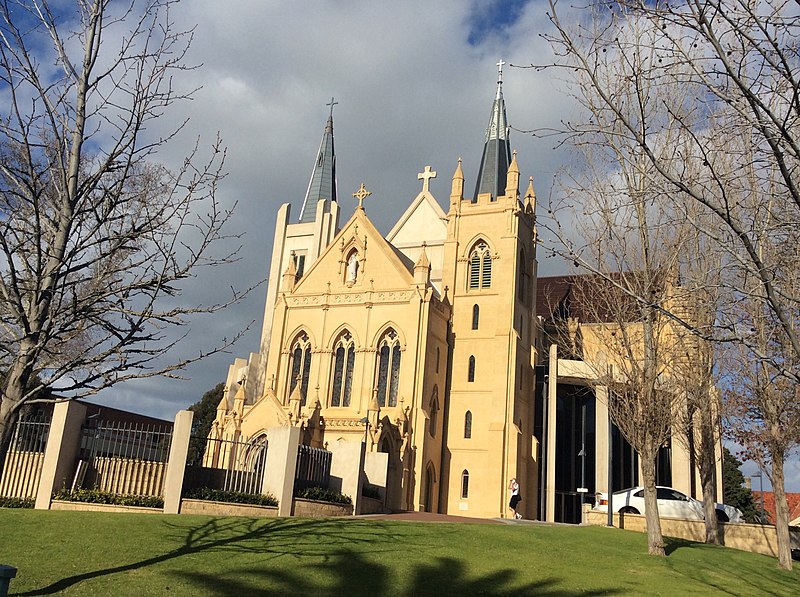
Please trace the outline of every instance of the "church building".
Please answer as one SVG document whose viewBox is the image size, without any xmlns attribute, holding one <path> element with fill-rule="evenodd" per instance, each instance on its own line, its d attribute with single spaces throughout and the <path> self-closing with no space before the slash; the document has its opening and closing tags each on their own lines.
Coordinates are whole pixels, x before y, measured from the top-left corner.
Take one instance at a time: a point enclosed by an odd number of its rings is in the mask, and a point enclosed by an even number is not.
<svg viewBox="0 0 800 597">
<path fill-rule="evenodd" d="M 370 191 L 363 184 L 353 195 L 359 202 L 353 214 L 339 213 L 332 103 L 304 201 L 296 215 L 288 202 L 278 210 L 259 351 L 232 363 L 210 438 L 234 435 L 251 439 L 276 426 L 299 426 L 303 443 L 319 448 L 341 441 L 366 442 L 366 451 L 388 454 L 385 494 L 387 508 L 484 517 L 509 517 L 509 481 L 515 477 L 522 488 L 521 514 L 530 519 L 565 520 L 571 516 L 557 501 L 557 477 L 574 502 L 577 482 L 563 471 L 573 471 L 578 452 L 574 432 L 556 443 L 558 398 L 543 380 L 550 366 L 550 387 L 558 384 L 553 356 L 544 346 L 537 311 L 536 206 L 532 178 L 521 189 L 518 159 L 510 145 L 500 70 L 475 187 L 463 175 L 460 159 L 454 169 L 446 212 L 430 190 L 429 181 L 438 174 L 427 165 L 419 175 L 421 190 L 388 234 L 379 233 L 368 216 Z M 607 490 L 607 477 L 593 474 L 607 458 L 608 434 L 598 412 L 591 435 L 598 449 L 590 480 L 580 479 L 590 492 Z M 553 437 L 550 450 L 541 443 Z"/>
</svg>

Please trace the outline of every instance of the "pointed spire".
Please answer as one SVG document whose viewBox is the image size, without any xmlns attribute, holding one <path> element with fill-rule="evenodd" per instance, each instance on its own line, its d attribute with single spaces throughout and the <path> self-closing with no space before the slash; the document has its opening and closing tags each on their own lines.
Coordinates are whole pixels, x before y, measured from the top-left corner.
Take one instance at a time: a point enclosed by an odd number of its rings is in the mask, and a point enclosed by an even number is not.
<svg viewBox="0 0 800 597">
<path fill-rule="evenodd" d="M 505 189 L 507 172 L 511 159 L 511 155 L 505 107 L 502 90 L 502 66 L 506 63 L 502 60 L 497 63 L 498 71 L 497 93 L 493 104 L 487 129 L 485 143 L 477 180 L 473 202 L 477 201 L 478 194 L 489 193 L 494 201 Z"/>
<path fill-rule="evenodd" d="M 505 196 L 516 202 L 519 192 L 519 169 L 516 157 L 517 153 L 515 149 L 512 154 L 512 161 L 507 172 L 507 179 L 505 191 Z"/>
<path fill-rule="evenodd" d="M 415 282 L 428 286 L 430 282 L 430 275 L 431 265 L 426 250 L 426 242 L 423 241 L 420 257 L 415 264 L 414 269 L 414 274 Z"/>
<path fill-rule="evenodd" d="M 335 158 L 333 131 L 333 107 L 339 103 L 331 97 L 331 102 L 325 105 L 330 106 L 330 112 L 322 138 L 314 167 L 313 167 L 308 187 L 301 209 L 300 222 L 311 222 L 315 220 L 318 201 L 323 199 L 337 201 Z"/>
</svg>

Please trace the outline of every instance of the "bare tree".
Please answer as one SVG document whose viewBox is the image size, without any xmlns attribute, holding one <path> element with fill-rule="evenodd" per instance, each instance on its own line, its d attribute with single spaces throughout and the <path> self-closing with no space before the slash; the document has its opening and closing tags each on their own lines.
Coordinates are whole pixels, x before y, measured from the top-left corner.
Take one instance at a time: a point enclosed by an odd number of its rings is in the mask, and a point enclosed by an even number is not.
<svg viewBox="0 0 800 597">
<path fill-rule="evenodd" d="M 677 202 L 699 206 L 707 217 L 692 222 L 719 256 L 719 302 L 711 329 L 700 329 L 667 308 L 664 312 L 682 325 L 720 346 L 740 346 L 746 362 L 756 362 L 770 371 L 773 378 L 785 378 L 796 398 L 800 375 L 797 361 L 800 350 L 800 292 L 795 284 L 800 230 L 800 189 L 798 185 L 800 96 L 796 4 L 785 0 L 685 0 L 678 2 L 631 0 L 589 4 L 579 24 L 563 23 L 553 0 L 550 15 L 557 32 L 548 38 L 561 59 L 593 106 L 585 115 L 566 123 L 564 133 L 573 137 L 593 136 L 613 122 L 613 136 L 645 156 L 655 173 L 652 183 Z M 656 111 L 644 112 L 636 108 L 645 82 L 648 89 L 678 89 L 681 93 L 660 93 Z M 769 317 L 771 341 L 766 343 L 752 319 L 753 312 Z M 789 544 L 779 542 L 781 566 L 791 567 Z M 647 59 L 635 61 L 620 59 L 638 53 Z M 636 295 L 635 299 L 647 305 L 648 296 Z M 618 86 L 619 81 L 628 82 L 627 90 Z M 772 457 L 773 468 L 780 459 Z"/>
<path fill-rule="evenodd" d="M 678 279 L 690 245 L 692 229 L 666 195 L 650 159 L 628 136 L 616 116 L 605 109 L 589 86 L 575 86 L 576 97 L 591 117 L 592 128 L 586 127 L 567 138 L 574 150 L 573 167 L 563 173 L 561 193 L 550 200 L 550 216 L 540 227 L 555 236 L 558 248 L 553 248 L 590 273 L 575 297 L 592 322 L 604 322 L 595 328 L 593 341 L 602 355 L 587 359 L 596 369 L 597 381 L 609 387 L 608 412 L 624 437 L 639 454 L 644 485 L 649 552 L 654 555 L 665 555 L 657 506 L 656 467 L 659 449 L 671 439 L 686 407 L 686 395 L 673 368 L 684 359 L 685 347 L 681 347 L 674 322 L 666 313 L 688 308 Z M 658 112 L 662 90 L 645 77 L 629 80 L 630 69 L 640 74 L 656 53 L 645 44 L 638 44 L 627 53 L 604 58 L 607 69 L 597 76 L 623 100 L 627 116 L 646 132 L 652 119 L 660 119 Z M 657 151 L 668 155 L 677 143 L 675 129 L 666 125 Z M 647 30 L 634 27 L 626 34 L 635 39 L 648 36 Z"/>
<path fill-rule="evenodd" d="M 0 76 L 3 99 L 0 121 L 0 367 L 4 372 L 0 402 L 0 468 L 19 412 L 45 386 L 68 398 L 88 395 L 128 379 L 156 375 L 178 375 L 178 370 L 208 353 L 202 352 L 164 364 L 163 357 L 176 342 L 176 333 L 192 314 L 213 312 L 226 305 L 189 305 L 179 299 L 182 281 L 196 275 L 198 269 L 233 261 L 238 250 L 236 238 L 223 235 L 222 227 L 232 214 L 215 197 L 223 173 L 224 150 L 217 139 L 207 158 L 201 158 L 197 144 L 175 173 L 156 162 L 156 154 L 183 126 L 183 122 L 161 137 L 147 129 L 175 103 L 192 95 L 178 90 L 174 77 L 191 67 L 185 60 L 194 32 L 177 30 L 170 16 L 175 0 L 149 0 L 122 4 L 108 0 L 68 3 L 51 8 L 46 0 L 1 0 L 0 5 Z M 234 290 L 228 304 L 241 296 Z"/>
</svg>

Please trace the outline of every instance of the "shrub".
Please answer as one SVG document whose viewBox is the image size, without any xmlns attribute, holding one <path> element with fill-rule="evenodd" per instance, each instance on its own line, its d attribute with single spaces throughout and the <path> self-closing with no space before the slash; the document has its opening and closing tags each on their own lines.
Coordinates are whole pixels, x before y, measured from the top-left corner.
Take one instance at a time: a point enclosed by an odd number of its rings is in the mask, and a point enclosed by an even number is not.
<svg viewBox="0 0 800 597">
<path fill-rule="evenodd" d="M 0 508 L 25 508 L 30 509 L 34 508 L 35 502 L 34 498 L 27 498 L 5 497 L 0 496 Z"/>
<path fill-rule="evenodd" d="M 278 501 L 272 494 L 255 494 L 207 488 L 196 488 L 185 492 L 183 498 L 192 499 L 233 503 L 258 505 L 267 506 L 278 506 Z"/>
<path fill-rule="evenodd" d="M 312 500 L 320 501 L 343 504 L 352 504 L 352 500 L 350 496 L 345 495 L 335 491 L 318 487 L 309 487 L 296 490 L 295 497 Z"/>
<path fill-rule="evenodd" d="M 61 489 L 54 495 L 54 499 L 74 502 L 93 503 L 154 508 L 163 509 L 164 503 L 163 498 L 158 496 L 149 496 L 126 494 L 117 494 L 96 489 L 83 489 L 79 488 L 72 491 L 65 489 Z"/>
</svg>

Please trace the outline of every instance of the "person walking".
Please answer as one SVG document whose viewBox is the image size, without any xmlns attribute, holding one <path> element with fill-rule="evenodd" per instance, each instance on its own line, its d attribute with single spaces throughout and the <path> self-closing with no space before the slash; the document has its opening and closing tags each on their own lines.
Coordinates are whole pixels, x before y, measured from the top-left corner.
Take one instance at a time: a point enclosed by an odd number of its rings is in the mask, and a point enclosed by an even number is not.
<svg viewBox="0 0 800 597">
<path fill-rule="evenodd" d="M 514 519 L 521 519 L 522 515 L 517 512 L 517 506 L 521 500 L 520 491 L 520 487 L 516 479 L 517 478 L 512 478 L 509 485 L 509 489 L 511 492 L 511 496 L 509 504 L 510 509 L 514 512 Z"/>
</svg>

